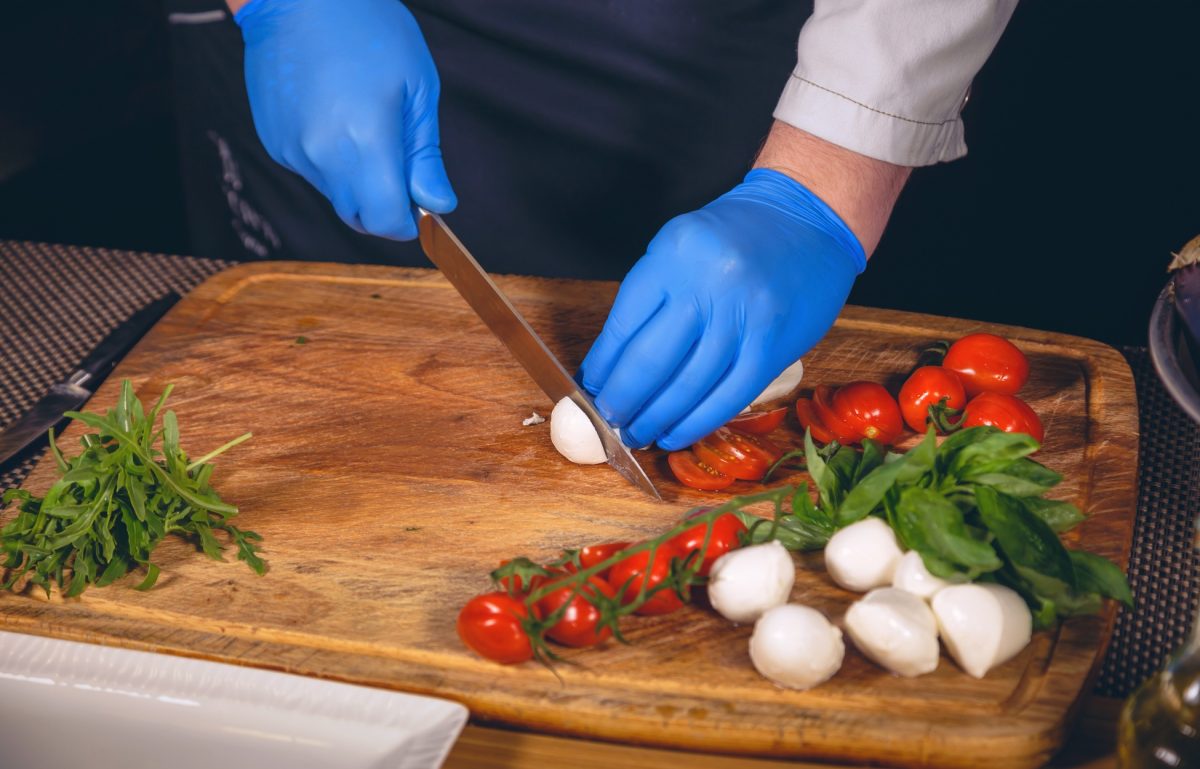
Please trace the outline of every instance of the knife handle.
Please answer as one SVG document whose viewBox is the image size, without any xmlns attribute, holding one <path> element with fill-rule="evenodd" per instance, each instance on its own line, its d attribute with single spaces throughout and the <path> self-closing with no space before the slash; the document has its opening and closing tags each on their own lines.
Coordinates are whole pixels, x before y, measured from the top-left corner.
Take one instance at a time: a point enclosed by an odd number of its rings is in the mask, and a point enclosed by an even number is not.
<svg viewBox="0 0 1200 769">
<path fill-rule="evenodd" d="M 78 369 L 71 378 L 73 383 L 80 384 L 94 380 L 97 382 L 107 376 L 117 361 L 125 355 L 145 334 L 181 297 L 176 292 L 170 292 L 137 311 L 106 336 L 79 365 Z"/>
</svg>

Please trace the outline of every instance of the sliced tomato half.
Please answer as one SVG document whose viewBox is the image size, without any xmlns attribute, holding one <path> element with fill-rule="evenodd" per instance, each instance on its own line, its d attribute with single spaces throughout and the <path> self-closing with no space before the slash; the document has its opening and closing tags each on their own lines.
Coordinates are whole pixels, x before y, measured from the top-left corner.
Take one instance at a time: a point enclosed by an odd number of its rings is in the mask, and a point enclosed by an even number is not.
<svg viewBox="0 0 1200 769">
<path fill-rule="evenodd" d="M 797 417 L 801 427 L 809 431 L 815 441 L 825 444 L 835 441 L 834 436 L 825 426 L 816 413 L 813 402 L 806 398 L 799 398 L 796 404 Z"/>
<path fill-rule="evenodd" d="M 776 445 L 764 437 L 722 427 L 692 446 L 699 461 L 725 474 L 741 480 L 760 481 L 766 472 L 784 453 Z"/>
<path fill-rule="evenodd" d="M 844 445 L 851 445 L 861 441 L 862 435 L 838 415 L 833 406 L 834 389 L 827 385 L 818 385 L 814 390 L 812 402 L 816 414 L 835 440 Z"/>
<path fill-rule="evenodd" d="M 668 456 L 668 463 L 673 473 L 678 480 L 685 485 L 698 490 L 719 490 L 727 488 L 735 481 L 734 477 L 715 470 L 712 466 L 702 463 L 692 451 L 688 450 L 671 452 Z"/>
<path fill-rule="evenodd" d="M 737 416 L 726 425 L 729 427 L 747 433 L 759 435 L 768 434 L 776 429 L 783 423 L 787 410 L 786 406 L 773 410 L 762 412 L 751 411 Z"/>
</svg>

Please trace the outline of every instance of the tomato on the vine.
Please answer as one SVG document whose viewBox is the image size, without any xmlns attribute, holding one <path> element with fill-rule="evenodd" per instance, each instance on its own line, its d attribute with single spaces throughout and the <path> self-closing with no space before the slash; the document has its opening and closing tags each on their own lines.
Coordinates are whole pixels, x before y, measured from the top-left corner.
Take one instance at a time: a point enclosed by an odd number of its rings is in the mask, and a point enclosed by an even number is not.
<svg viewBox="0 0 1200 769">
<path fill-rule="evenodd" d="M 831 405 L 836 416 L 853 431 L 857 442 L 869 438 L 886 445 L 893 443 L 903 432 L 903 419 L 897 402 L 881 384 L 867 381 L 855 381 L 841 387 L 834 392 Z"/>
<path fill-rule="evenodd" d="M 748 412 L 733 418 L 726 426 L 745 433 L 760 435 L 768 434 L 780 426 L 784 420 L 787 410 L 786 406 L 764 412 Z"/>
<path fill-rule="evenodd" d="M 699 560 L 700 566 L 697 574 L 707 577 L 714 561 L 726 553 L 740 546 L 740 535 L 748 530 L 738 517 L 731 513 L 719 515 L 711 524 L 711 534 L 705 547 L 705 538 L 710 526 L 704 523 L 700 523 L 673 537 L 669 542 L 676 547 L 685 558 L 694 551 L 700 554 L 694 557 Z"/>
<path fill-rule="evenodd" d="M 525 576 L 514 574 L 510 576 L 501 577 L 498 582 L 505 592 L 511 595 L 525 594 L 536 588 L 546 577 L 541 574 L 533 574 Z M 510 558 L 500 561 L 500 567 L 504 567 L 511 563 Z"/>
<path fill-rule="evenodd" d="M 576 595 L 572 596 L 574 586 L 567 586 L 554 590 L 537 601 L 536 606 L 540 617 L 548 618 L 566 603 L 562 617 L 546 631 L 547 637 L 566 646 L 583 647 L 597 644 L 612 636 L 611 627 L 598 626 L 602 611 L 593 603 L 601 595 L 610 599 L 615 598 L 615 592 L 608 582 L 596 576 L 592 576 Z"/>
<path fill-rule="evenodd" d="M 784 453 L 765 437 L 739 432 L 723 426 L 693 445 L 692 449 L 699 461 L 717 471 L 741 480 L 760 481 L 767 471 Z"/>
<path fill-rule="evenodd" d="M 719 490 L 727 488 L 735 481 L 734 477 L 720 472 L 708 465 L 701 462 L 691 450 L 683 450 L 670 453 L 668 457 L 668 464 L 677 480 L 689 487 L 700 490 Z"/>
<path fill-rule="evenodd" d="M 900 389 L 899 396 L 899 404 L 905 423 L 915 431 L 923 433 L 926 429 L 926 422 L 930 415 L 930 407 L 944 403 L 945 408 L 960 410 L 966 403 L 966 395 L 961 381 L 956 373 L 940 366 L 924 366 L 915 370 Z"/>
<path fill-rule="evenodd" d="M 985 392 L 978 395 L 966 404 L 962 425 L 963 429 L 987 424 L 1008 432 L 1027 433 L 1040 444 L 1044 438 L 1044 430 L 1041 420 L 1031 407 L 1018 397 L 1011 395 Z"/>
<path fill-rule="evenodd" d="M 1013 395 L 1021 389 L 1028 379 L 1029 365 L 1027 358 L 1016 346 L 1004 338 L 989 333 L 977 333 L 963 337 L 950 346 L 942 362 L 942 366 L 958 374 L 961 379 L 967 396 L 973 396 L 983 392 L 991 392 Z"/>
<path fill-rule="evenodd" d="M 617 563 L 612 569 L 608 581 L 620 596 L 622 605 L 633 604 L 645 582 L 647 591 L 663 583 L 669 577 L 672 558 L 681 559 L 683 554 L 670 542 L 659 545 L 651 563 L 649 550 L 636 553 Z M 674 589 L 665 588 L 655 594 L 634 612 L 643 615 L 657 615 L 670 613 L 682 607 L 684 603 Z"/>
<path fill-rule="evenodd" d="M 485 658 L 499 663 L 510 664 L 526 661 L 533 657 L 533 647 L 521 621 L 530 616 L 523 602 L 503 592 L 491 592 L 473 597 L 459 613 L 456 625 L 458 635 L 465 645 Z"/>
<path fill-rule="evenodd" d="M 587 569 L 609 559 L 621 551 L 629 547 L 631 543 L 627 542 L 610 542 L 585 546 L 580 550 L 578 555 L 581 569 Z M 611 567 L 598 573 L 601 578 L 607 578 L 611 571 Z"/>
<path fill-rule="evenodd" d="M 823 443 L 830 443 L 836 439 L 820 419 L 811 400 L 806 398 L 798 398 L 796 405 L 796 414 L 801 427 L 809 431 L 814 440 Z"/>
</svg>

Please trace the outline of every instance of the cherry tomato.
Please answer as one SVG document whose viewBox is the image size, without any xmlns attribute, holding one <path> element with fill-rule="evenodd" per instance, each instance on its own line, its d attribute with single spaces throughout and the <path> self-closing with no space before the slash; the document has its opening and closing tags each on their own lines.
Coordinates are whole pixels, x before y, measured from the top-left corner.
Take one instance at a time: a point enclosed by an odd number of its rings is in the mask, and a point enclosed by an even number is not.
<svg viewBox="0 0 1200 769">
<path fill-rule="evenodd" d="M 521 601 L 502 592 L 491 592 L 473 597 L 463 608 L 457 618 L 457 633 L 465 645 L 486 659 L 505 664 L 519 663 L 531 659 L 533 655 L 532 645 L 522 625 L 522 620 L 528 616 L 528 611 Z"/>
<path fill-rule="evenodd" d="M 582 568 L 586 569 L 607 560 L 617 553 L 629 547 L 631 543 L 627 542 L 610 542 L 606 543 L 584 546 L 579 553 L 579 560 Z M 611 567 L 598 573 L 601 578 L 607 578 L 611 571 Z"/>
<path fill-rule="evenodd" d="M 690 450 L 672 452 L 668 456 L 668 463 L 674 475 L 681 483 L 692 488 L 702 490 L 719 490 L 727 488 L 735 481 L 734 477 L 726 475 L 699 461 L 694 453 Z"/>
<path fill-rule="evenodd" d="M 726 425 L 731 428 L 746 433 L 761 435 L 768 434 L 779 427 L 785 417 L 787 410 L 786 406 L 764 412 L 748 412 L 735 417 Z"/>
<path fill-rule="evenodd" d="M 528 579 L 518 575 L 512 575 L 499 579 L 499 583 L 506 593 L 513 595 L 525 594 L 536 588 L 546 578 L 542 575 L 533 575 Z M 499 565 L 503 567 L 512 562 L 508 559 L 501 561 Z"/>
<path fill-rule="evenodd" d="M 682 558 L 680 551 L 671 543 L 664 543 L 657 548 L 653 563 L 649 563 L 649 551 L 636 553 L 616 564 L 610 573 L 609 582 L 620 595 L 622 604 L 627 605 L 635 601 L 644 581 L 648 590 L 662 583 L 670 574 L 670 565 L 672 558 Z M 643 615 L 656 615 L 670 613 L 682 607 L 683 602 L 675 591 L 669 588 L 659 591 L 634 612 Z"/>
<path fill-rule="evenodd" d="M 699 556 L 700 567 L 697 573 L 701 576 L 707 576 L 713 563 L 722 555 L 740 546 L 740 534 L 747 531 L 747 527 L 732 512 L 720 516 L 713 521 L 706 548 L 705 539 L 709 527 L 706 523 L 701 523 L 673 537 L 669 542 L 685 557 L 694 551 L 701 552 Z"/>
<path fill-rule="evenodd" d="M 814 411 L 828 432 L 832 434 L 833 438 L 843 445 L 851 445 L 861 441 L 862 435 L 844 420 L 834 409 L 832 403 L 834 392 L 832 388 L 827 385 L 819 385 L 815 388 L 812 401 Z"/>
<path fill-rule="evenodd" d="M 545 632 L 551 639 L 567 646 L 584 647 L 598 644 L 611 636 L 611 629 L 607 627 L 597 627 L 602 613 L 589 599 L 602 595 L 609 598 L 615 598 L 615 591 L 607 582 L 593 575 L 577 595 L 572 596 L 573 586 L 566 586 L 553 591 L 537 601 L 537 610 L 541 617 L 548 617 L 562 606 L 567 604 L 561 619 Z"/>
<path fill-rule="evenodd" d="M 857 438 L 856 442 L 869 438 L 886 445 L 893 443 L 903 432 L 903 421 L 898 403 L 883 386 L 875 382 L 857 381 L 841 387 L 834 393 L 831 406 L 836 415 L 852 429 Z"/>
<path fill-rule="evenodd" d="M 993 392 L 1011 395 L 1016 394 L 1027 381 L 1029 373 L 1028 360 L 1018 348 L 1006 339 L 992 334 L 979 333 L 966 336 L 955 342 L 946 353 L 941 366 L 957 373 L 961 379 L 967 396 L 974 396 L 982 392 Z"/>
<path fill-rule="evenodd" d="M 797 399 L 796 408 L 797 418 L 802 428 L 810 431 L 814 440 L 826 444 L 835 440 L 834 436 L 825 426 L 816 413 L 813 402 L 805 398 Z"/>
<path fill-rule="evenodd" d="M 1028 434 L 1040 444 L 1044 438 L 1044 429 L 1040 419 L 1030 406 L 1016 396 L 997 393 L 981 393 L 973 398 L 965 407 L 965 417 L 962 424 L 964 428 L 989 424 L 1006 432 L 1018 432 Z"/>
<path fill-rule="evenodd" d="M 756 481 L 761 480 L 767 471 L 784 453 L 765 437 L 743 433 L 723 427 L 704 438 L 691 448 L 700 462 L 718 471 L 738 479 Z"/>
<path fill-rule="evenodd" d="M 966 395 L 961 381 L 954 372 L 939 366 L 923 366 L 914 371 L 902 387 L 899 394 L 899 404 L 905 423 L 915 431 L 922 433 L 926 432 L 926 422 L 929 416 L 929 408 L 938 404 L 945 398 L 947 408 L 962 409 L 966 402 Z"/>
</svg>

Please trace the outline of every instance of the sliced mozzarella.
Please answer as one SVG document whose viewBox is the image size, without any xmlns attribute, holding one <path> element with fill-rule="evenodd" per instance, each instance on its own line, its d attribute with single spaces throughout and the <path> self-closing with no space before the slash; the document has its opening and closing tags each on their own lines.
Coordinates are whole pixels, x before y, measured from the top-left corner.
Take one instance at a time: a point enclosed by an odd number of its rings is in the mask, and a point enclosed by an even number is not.
<svg viewBox="0 0 1200 769">
<path fill-rule="evenodd" d="M 902 556 L 897 565 L 892 581 L 892 586 L 898 589 L 906 591 L 927 600 L 931 599 L 940 590 L 953 584 L 931 574 L 927 569 L 920 554 L 915 551 L 909 551 Z"/>
<path fill-rule="evenodd" d="M 933 613 L 923 599 L 911 593 L 895 588 L 879 588 L 872 591 L 851 606 L 845 617 L 846 631 L 855 644 L 866 656 L 882 666 L 902 676 L 912 677 L 931 672 L 936 669 L 939 657 L 937 626 Z"/>
<path fill-rule="evenodd" d="M 891 584 L 896 567 L 903 553 L 890 526 L 879 518 L 869 517 L 837 531 L 829 540 L 824 551 L 825 565 L 832 579 L 840 586 L 848 590 L 862 592 Z"/>
<path fill-rule="evenodd" d="M 1006 662 L 1022 650 L 1031 640 L 1032 619 L 1029 609 L 1019 594 L 1008 588 L 997 584 L 974 583 L 947 587 L 939 591 L 932 600 L 932 608 L 943 640 L 950 654 L 969 675 L 980 679 L 992 668 Z"/>
<path fill-rule="evenodd" d="M 769 609 L 786 603 L 795 581 L 795 565 L 791 555 L 778 541 L 773 541 L 734 550 L 717 559 L 713 564 L 709 575 L 708 594 L 711 605 L 723 616 L 734 622 L 742 623 L 753 622 Z"/>
<path fill-rule="evenodd" d="M 550 432 L 553 445 L 565 458 L 578 464 L 597 464 L 605 462 L 607 457 L 599 435 L 585 413 L 568 397 L 564 397 L 554 407 L 550 416 Z"/>
<path fill-rule="evenodd" d="M 841 666 L 844 656 L 844 644 L 841 631 L 830 623 L 820 612 L 809 607 L 793 604 L 786 604 L 769 609 L 756 622 L 749 644 L 749 653 L 753 664 L 759 673 L 781 686 L 796 689 L 806 689 L 828 680 Z"/>
</svg>

